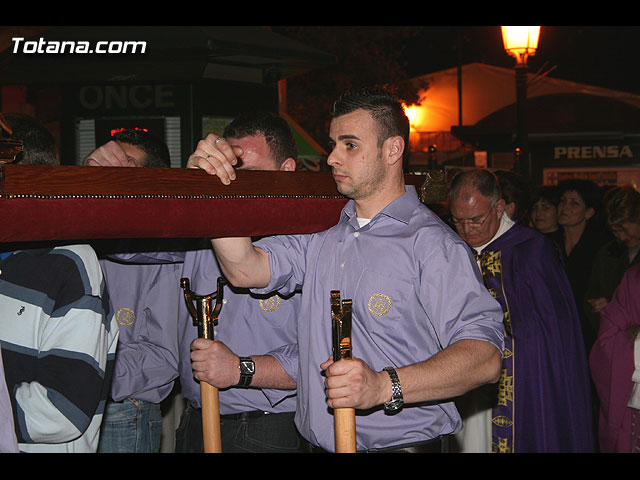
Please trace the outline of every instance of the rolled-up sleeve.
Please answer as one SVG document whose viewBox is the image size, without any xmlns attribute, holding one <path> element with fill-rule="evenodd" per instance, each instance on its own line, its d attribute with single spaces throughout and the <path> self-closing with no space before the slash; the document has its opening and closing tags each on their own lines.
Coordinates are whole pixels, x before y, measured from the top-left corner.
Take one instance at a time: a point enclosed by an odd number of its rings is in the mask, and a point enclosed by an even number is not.
<svg viewBox="0 0 640 480">
<path fill-rule="evenodd" d="M 276 290 L 284 294 L 290 294 L 298 290 L 302 287 L 306 265 L 306 255 L 308 243 L 310 239 L 310 235 L 292 235 L 290 236 L 275 236 L 262 239 L 254 243 L 255 246 L 261 249 L 269 254 L 269 262 L 271 275 L 269 284 L 264 288 L 251 290 L 255 293 L 268 293 Z"/>
<path fill-rule="evenodd" d="M 422 265 L 419 299 L 433 325 L 441 344 L 445 347 L 465 338 L 490 342 L 502 353 L 504 348 L 503 312 L 500 305 L 489 292 L 482 282 L 479 271 L 472 256 L 466 246 L 457 242 L 443 242 L 431 254 Z"/>
</svg>

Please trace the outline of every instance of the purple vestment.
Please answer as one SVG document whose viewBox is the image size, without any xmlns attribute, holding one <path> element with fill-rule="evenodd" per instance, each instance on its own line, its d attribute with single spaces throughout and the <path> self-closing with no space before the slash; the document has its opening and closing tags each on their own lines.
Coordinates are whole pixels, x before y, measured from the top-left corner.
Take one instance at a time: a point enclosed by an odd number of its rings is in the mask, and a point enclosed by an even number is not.
<svg viewBox="0 0 640 480">
<path fill-rule="evenodd" d="M 590 354 L 590 364 L 592 377 L 600 399 L 599 436 L 600 451 L 604 453 L 628 453 L 632 451 L 632 420 L 633 410 L 627 406 L 631 396 L 634 385 L 632 378 L 634 371 L 634 340 L 628 337 L 626 331 L 630 327 L 640 325 L 640 300 L 638 296 L 638 290 L 640 286 L 640 265 L 631 268 L 626 272 L 612 299 L 602 311 L 598 336 Z"/>
<path fill-rule="evenodd" d="M 480 257 L 485 285 L 501 304 L 505 313 L 505 350 L 502 375 L 499 384 L 498 404 L 492 414 L 492 450 L 496 452 L 593 452 L 595 447 L 588 366 L 579 318 L 571 288 L 553 243 L 537 231 L 516 223 L 513 227 L 484 248 Z"/>
</svg>

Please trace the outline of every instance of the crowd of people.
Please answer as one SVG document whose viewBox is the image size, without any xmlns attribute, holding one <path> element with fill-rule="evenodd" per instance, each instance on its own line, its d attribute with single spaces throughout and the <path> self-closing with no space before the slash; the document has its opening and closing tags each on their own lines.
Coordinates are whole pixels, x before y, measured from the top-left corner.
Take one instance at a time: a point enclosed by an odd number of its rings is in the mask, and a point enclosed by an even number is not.
<svg viewBox="0 0 640 480">
<path fill-rule="evenodd" d="M 636 452 L 640 403 L 640 357 L 636 358 L 640 305 L 634 292 L 640 280 L 640 193 L 628 184 L 607 189 L 582 179 L 531 189 L 516 173 L 474 169 L 461 171 L 449 182 L 446 201 L 436 209 L 421 202 L 414 187 L 405 184 L 403 168 L 408 154 L 409 124 L 401 102 L 384 88 L 347 91 L 333 105 L 329 130 L 331 147 L 327 161 L 338 189 L 348 200 L 335 227 L 313 234 L 237 238 L 94 241 L 71 245 L 4 245 L 0 258 L 0 452 L 69 452 L 152 453 L 160 451 L 163 401 L 177 388 L 187 404 L 175 433 L 175 452 L 204 452 L 200 385 L 205 381 L 219 390 L 220 433 L 223 452 L 304 453 L 335 451 L 334 409 L 355 409 L 357 452 L 513 452 Z M 275 114 L 252 112 L 236 116 L 221 136 L 211 134 L 199 142 L 186 167 L 202 169 L 226 186 L 235 180 L 236 169 L 295 171 L 297 151 L 289 126 Z M 167 147 L 148 133 L 127 130 L 85 157 L 84 166 L 157 168 L 170 166 Z M 25 140 L 19 163 L 56 165 L 60 162 L 49 134 L 23 116 L 6 114 L 12 137 Z M 204 294 L 224 290 L 214 339 L 200 337 L 179 284 L 187 277 L 192 291 Z M 352 301 L 352 359 L 333 361 L 330 327 L 332 290 Z"/>
<path fill-rule="evenodd" d="M 637 450 L 635 443 L 637 419 L 631 392 L 639 378 L 636 369 L 640 364 L 640 356 L 634 356 L 637 329 L 640 319 L 632 292 L 634 272 L 640 268 L 640 194 L 633 185 L 600 186 L 591 180 L 571 178 L 557 184 L 534 187 L 516 173 L 503 171 L 473 170 L 456 175 L 452 182 L 447 214 L 443 216 L 477 252 L 483 278 L 494 280 L 494 289 L 508 314 L 514 348 L 513 379 L 515 398 L 520 398 L 520 407 L 536 418 L 536 431 L 550 414 L 539 414 L 530 402 L 547 389 L 561 395 L 580 394 L 565 401 L 539 402 L 568 419 L 577 411 L 592 412 L 593 421 L 581 417 L 582 426 L 592 426 L 596 440 L 595 452 L 629 452 Z M 468 396 L 459 400 L 460 410 L 468 415 L 467 428 L 457 435 L 460 451 L 489 451 L 488 432 L 499 430 L 489 413 L 478 409 L 478 397 L 471 404 Z M 541 237 L 534 235 L 529 241 L 511 239 L 506 230 L 513 236 L 521 229 L 527 235 L 536 230 L 549 240 L 545 243 L 554 247 L 550 253 L 537 250 L 532 241 Z M 460 199 L 458 185 L 469 177 L 484 193 L 484 201 L 468 196 Z M 481 258 L 484 250 L 501 254 L 500 274 L 496 276 Z M 581 378 L 579 389 L 553 388 L 553 379 L 559 375 L 558 381 Z M 520 380 L 536 378 L 536 391 L 518 395 Z M 566 442 L 577 432 L 580 440 L 586 440 L 588 433 L 567 425 Z M 529 350 L 554 356 L 551 362 L 527 357 Z M 509 294 L 508 290 L 514 279 L 527 283 Z M 535 432 L 524 433 L 522 428 L 518 431 L 530 442 L 534 441 Z M 550 368 L 555 371 L 530 373 L 534 367 Z M 488 214 L 474 227 L 474 214 Z M 458 220 L 457 212 L 465 212 L 471 221 Z M 574 451 L 568 444 L 553 450 Z M 484 444 L 478 444 L 477 431 L 482 432 Z M 564 297 L 554 304 L 550 299 L 559 295 Z M 491 397 L 484 394 L 484 402 L 491 404 Z M 568 359 L 576 363 L 569 369 L 566 364 Z M 470 395 L 477 397 L 483 392 L 475 391 Z M 492 227 L 492 219 L 501 224 Z M 508 242 L 515 242 L 516 250 Z M 538 451 L 538 446 L 527 451 Z M 534 329 L 525 333 L 524 328 Z"/>
</svg>

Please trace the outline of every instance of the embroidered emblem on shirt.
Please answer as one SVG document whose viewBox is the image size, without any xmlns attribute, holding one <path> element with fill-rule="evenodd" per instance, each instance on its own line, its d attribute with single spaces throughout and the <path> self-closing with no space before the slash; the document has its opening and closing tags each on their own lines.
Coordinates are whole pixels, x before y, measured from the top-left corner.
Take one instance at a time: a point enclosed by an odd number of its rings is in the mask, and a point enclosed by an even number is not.
<svg viewBox="0 0 640 480">
<path fill-rule="evenodd" d="M 368 303 L 368 308 L 370 312 L 374 315 L 378 316 L 382 316 L 388 313 L 390 309 L 392 304 L 391 300 L 388 296 L 384 294 L 379 293 L 371 296 Z"/>
<path fill-rule="evenodd" d="M 280 298 L 277 294 L 265 300 L 261 299 L 259 301 L 260 306 L 264 311 L 271 312 L 275 311 L 279 308 L 280 302 Z"/>
<path fill-rule="evenodd" d="M 128 308 L 122 308 L 118 310 L 116 317 L 118 324 L 125 326 L 130 326 L 134 323 L 135 315 L 134 311 Z"/>
</svg>

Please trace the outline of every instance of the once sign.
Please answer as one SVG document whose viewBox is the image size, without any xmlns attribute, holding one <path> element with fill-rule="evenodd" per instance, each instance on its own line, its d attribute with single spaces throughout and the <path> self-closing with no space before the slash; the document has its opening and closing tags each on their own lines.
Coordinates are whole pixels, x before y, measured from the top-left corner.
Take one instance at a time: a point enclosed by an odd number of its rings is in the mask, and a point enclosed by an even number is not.
<svg viewBox="0 0 640 480">
<path fill-rule="evenodd" d="M 174 91 L 171 86 L 163 85 L 139 85 L 129 86 L 119 85 L 117 86 L 112 85 L 108 86 L 88 86 L 81 88 L 78 94 L 78 99 L 81 107 L 88 110 L 103 109 L 111 110 L 130 109 L 167 108 L 171 108 L 176 106 Z"/>
</svg>

